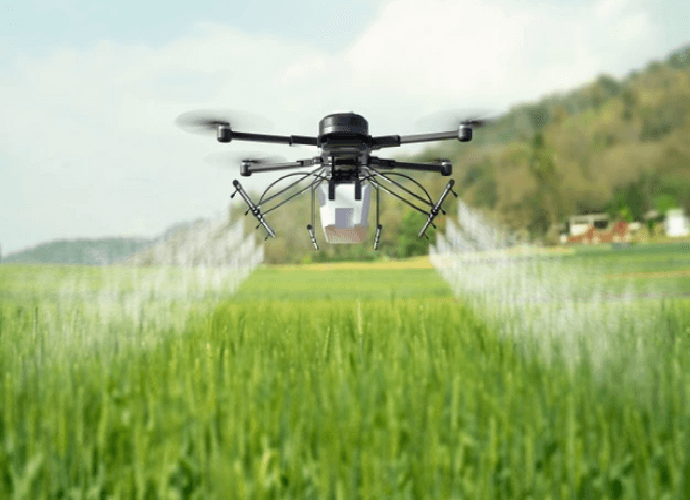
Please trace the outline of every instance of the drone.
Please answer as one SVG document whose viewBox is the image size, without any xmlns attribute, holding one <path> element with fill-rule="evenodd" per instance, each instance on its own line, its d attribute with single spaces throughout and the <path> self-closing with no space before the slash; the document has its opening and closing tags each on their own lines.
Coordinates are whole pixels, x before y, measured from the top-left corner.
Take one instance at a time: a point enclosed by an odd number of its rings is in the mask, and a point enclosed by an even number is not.
<svg viewBox="0 0 690 500">
<path fill-rule="evenodd" d="M 270 183 L 257 201 L 252 200 L 237 178 L 233 182 L 234 191 L 231 196 L 239 194 L 248 206 L 245 216 L 251 213 L 258 221 L 257 229 L 262 226 L 266 232 L 266 239 L 277 235 L 266 219 L 266 215 L 308 191 L 311 195 L 311 222 L 306 228 L 314 248 L 319 249 L 315 233 L 315 201 L 318 197 L 320 217 L 326 242 L 332 244 L 354 244 L 363 242 L 367 236 L 370 200 L 374 192 L 376 203 L 376 231 L 374 241 L 374 250 L 378 249 L 382 227 L 379 221 L 379 196 L 380 190 L 400 200 L 428 218 L 417 235 L 424 238 L 430 225 L 435 228 L 434 220 L 441 213 L 446 214 L 441 205 L 450 193 L 457 197 L 453 188 L 455 181 L 450 179 L 435 203 L 423 185 L 401 171 L 433 172 L 445 176 L 452 176 L 452 163 L 445 158 L 431 164 L 406 162 L 372 156 L 372 152 L 385 148 L 399 147 L 406 144 L 446 140 L 472 141 L 473 128 L 483 126 L 487 121 L 478 119 L 467 119 L 459 122 L 457 129 L 445 132 L 410 135 L 370 135 L 367 120 L 362 116 L 351 111 L 329 114 L 320 120 L 318 136 L 286 135 L 271 135 L 238 131 L 234 129 L 229 118 L 208 111 L 191 111 L 178 117 L 177 124 L 188 131 L 216 134 L 218 142 L 246 141 L 319 148 L 319 154 L 308 159 L 289 162 L 273 162 L 252 158 L 242 159 L 239 174 L 244 177 L 266 172 L 302 169 L 302 171 L 289 173 Z M 396 178 L 411 181 L 421 191 L 416 193 L 401 184 Z M 289 179 L 288 185 L 279 189 L 277 185 Z M 264 208 L 269 201 L 276 203 L 271 208 Z"/>
</svg>

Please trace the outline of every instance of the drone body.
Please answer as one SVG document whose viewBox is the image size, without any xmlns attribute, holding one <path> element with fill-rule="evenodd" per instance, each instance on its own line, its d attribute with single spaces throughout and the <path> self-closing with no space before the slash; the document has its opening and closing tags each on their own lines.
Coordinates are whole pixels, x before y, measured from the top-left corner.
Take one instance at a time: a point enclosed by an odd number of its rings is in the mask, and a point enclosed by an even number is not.
<svg viewBox="0 0 690 500">
<path fill-rule="evenodd" d="M 374 247 L 378 247 L 382 227 L 379 223 L 379 191 L 385 191 L 428 217 L 419 234 L 420 238 L 442 210 L 441 205 L 452 189 L 454 181 L 450 180 L 435 204 L 422 185 L 407 175 L 396 171 L 405 170 L 435 172 L 447 177 L 452 174 L 452 164 L 445 160 L 435 163 L 410 163 L 371 156 L 372 151 L 414 143 L 454 139 L 464 142 L 471 141 L 473 128 L 485 124 L 479 120 L 466 120 L 459 123 L 457 130 L 430 134 L 373 136 L 369 134 L 367 119 L 353 112 L 329 114 L 320 121 L 318 136 L 285 136 L 250 133 L 234 130 L 229 119 L 210 116 L 208 112 L 191 112 L 178 117 L 178 124 L 194 131 L 215 131 L 218 142 L 229 143 L 236 140 L 280 144 L 310 146 L 320 149 L 319 155 L 309 159 L 282 163 L 269 163 L 254 159 L 243 160 L 240 166 L 240 175 L 247 176 L 262 172 L 300 169 L 304 171 L 290 173 L 271 183 L 256 204 L 249 196 L 237 180 L 233 181 L 235 191 L 232 196 L 239 193 L 248 206 L 247 214 L 251 212 L 265 229 L 268 237 L 275 237 L 275 232 L 265 219 L 265 215 L 309 190 L 311 194 L 311 223 L 306 226 L 314 247 L 319 249 L 314 232 L 315 202 L 318 197 L 323 232 L 328 243 L 360 243 L 366 239 L 370 201 L 373 192 L 376 199 L 376 232 Z M 294 176 L 299 178 L 270 196 L 267 192 L 281 181 Z M 396 181 L 392 176 L 400 177 L 414 183 L 422 192 L 415 193 Z M 271 208 L 262 210 L 262 206 L 294 188 L 298 189 Z M 303 181 L 309 181 L 306 187 L 297 187 Z M 405 191 L 405 196 L 392 189 Z M 423 203 L 425 208 L 418 207 L 415 203 Z"/>
</svg>

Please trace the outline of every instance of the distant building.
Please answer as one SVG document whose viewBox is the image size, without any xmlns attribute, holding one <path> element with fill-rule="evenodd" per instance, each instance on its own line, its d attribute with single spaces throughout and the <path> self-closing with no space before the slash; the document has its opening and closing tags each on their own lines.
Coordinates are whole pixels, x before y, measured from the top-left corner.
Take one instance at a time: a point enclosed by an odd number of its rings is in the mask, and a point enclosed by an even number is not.
<svg viewBox="0 0 690 500">
<path fill-rule="evenodd" d="M 664 221 L 664 228 L 666 236 L 671 237 L 685 237 L 690 236 L 690 221 L 687 216 L 686 217 L 682 208 L 680 209 L 667 210 Z"/>
<path fill-rule="evenodd" d="M 660 215 L 658 211 L 653 209 L 650 209 L 645 213 L 643 217 L 645 221 L 655 221 L 660 220 Z"/>
<path fill-rule="evenodd" d="M 578 215 L 569 217 L 568 224 L 568 236 L 573 237 L 579 236 L 584 234 L 589 230 L 590 226 L 597 230 L 607 230 L 610 220 L 609 216 L 606 214 L 589 214 L 587 215 Z"/>
</svg>

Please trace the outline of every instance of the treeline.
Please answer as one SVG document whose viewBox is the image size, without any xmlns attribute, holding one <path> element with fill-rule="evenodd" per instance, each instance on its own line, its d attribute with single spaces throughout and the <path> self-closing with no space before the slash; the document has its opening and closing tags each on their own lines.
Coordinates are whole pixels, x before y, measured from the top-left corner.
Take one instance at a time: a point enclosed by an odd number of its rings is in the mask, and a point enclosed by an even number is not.
<svg viewBox="0 0 690 500">
<path fill-rule="evenodd" d="M 525 239 L 553 242 L 557 240 L 559 226 L 571 215 L 606 212 L 616 219 L 641 220 L 648 211 L 680 207 L 690 209 L 690 45 L 661 60 L 652 62 L 643 70 L 633 71 L 620 80 L 605 74 L 573 91 L 548 96 L 535 103 L 517 105 L 490 127 L 477 130 L 471 143 L 444 142 L 427 149 L 413 160 L 425 161 L 443 157 L 453 160 L 457 191 L 468 204 L 481 209 Z M 269 219 L 280 236 L 266 242 L 267 262 L 293 262 L 404 257 L 427 252 L 428 244 L 415 236 L 425 219 L 401 203 L 383 194 L 381 216 L 383 229 L 379 251 L 373 252 L 374 224 L 372 199 L 369 240 L 364 245 L 326 245 L 317 219 L 317 236 L 321 249 L 315 252 L 305 229 L 311 215 L 309 196 L 297 200 L 270 214 Z M 416 176 L 435 198 L 440 194 L 448 178 L 426 174 Z M 457 203 L 450 197 L 445 206 L 451 215 L 456 215 Z"/>
</svg>

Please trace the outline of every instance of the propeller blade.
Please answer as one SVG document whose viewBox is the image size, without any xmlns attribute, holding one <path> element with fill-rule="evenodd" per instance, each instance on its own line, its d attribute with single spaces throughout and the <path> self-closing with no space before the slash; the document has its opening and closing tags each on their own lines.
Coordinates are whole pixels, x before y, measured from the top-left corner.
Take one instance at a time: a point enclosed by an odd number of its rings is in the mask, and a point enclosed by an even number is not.
<svg viewBox="0 0 690 500">
<path fill-rule="evenodd" d="M 497 121 L 499 117 L 496 113 L 484 109 L 480 110 L 446 110 L 428 115 L 416 121 L 415 125 L 421 129 L 437 129 L 441 128 L 451 130 L 455 129 L 461 124 L 469 125 L 474 128 L 479 128 L 491 125 Z"/>
<path fill-rule="evenodd" d="M 260 130 L 265 132 L 272 127 L 271 122 L 262 117 L 235 110 L 194 110 L 181 114 L 176 120 L 176 125 L 186 131 L 191 133 L 212 135 L 217 133 L 217 128 L 222 125 L 227 126 L 234 130 L 250 130 L 255 131 Z"/>
</svg>

